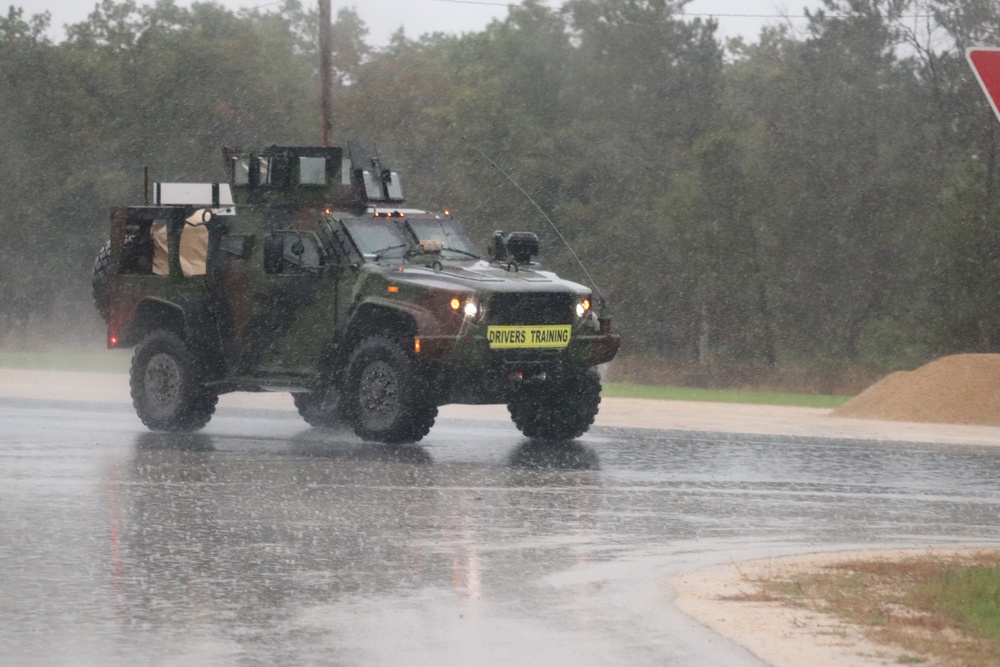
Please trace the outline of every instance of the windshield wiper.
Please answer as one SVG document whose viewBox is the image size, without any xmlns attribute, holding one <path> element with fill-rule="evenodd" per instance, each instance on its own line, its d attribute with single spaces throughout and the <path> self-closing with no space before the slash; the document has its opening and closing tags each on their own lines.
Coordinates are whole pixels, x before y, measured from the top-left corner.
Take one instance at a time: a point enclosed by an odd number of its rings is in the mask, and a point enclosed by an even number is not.
<svg viewBox="0 0 1000 667">
<path fill-rule="evenodd" d="M 406 243 L 389 246 L 379 250 L 372 253 L 375 261 L 378 261 L 382 256 L 384 254 L 397 249 L 405 248 L 409 248 L 412 244 Z"/>
<path fill-rule="evenodd" d="M 440 251 L 449 251 L 459 253 L 471 257 L 475 259 L 482 259 L 479 255 L 468 251 L 456 248 L 450 247 L 442 247 Z"/>
</svg>

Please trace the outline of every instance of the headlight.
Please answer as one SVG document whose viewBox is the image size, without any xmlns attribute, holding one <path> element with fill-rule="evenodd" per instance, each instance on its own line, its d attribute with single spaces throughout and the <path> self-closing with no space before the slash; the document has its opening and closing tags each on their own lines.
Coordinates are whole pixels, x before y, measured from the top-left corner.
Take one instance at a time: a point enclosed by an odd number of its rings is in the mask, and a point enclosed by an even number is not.
<svg viewBox="0 0 1000 667">
<path fill-rule="evenodd" d="M 590 311 L 591 307 L 591 302 L 589 298 L 585 298 L 577 303 L 576 308 L 576 314 L 578 318 L 582 318 Z"/>
<path fill-rule="evenodd" d="M 453 297 L 450 301 L 449 305 L 453 311 L 459 312 L 463 313 L 465 317 L 472 319 L 476 318 L 483 312 L 474 298 L 469 298 L 464 301 L 458 297 Z"/>
</svg>

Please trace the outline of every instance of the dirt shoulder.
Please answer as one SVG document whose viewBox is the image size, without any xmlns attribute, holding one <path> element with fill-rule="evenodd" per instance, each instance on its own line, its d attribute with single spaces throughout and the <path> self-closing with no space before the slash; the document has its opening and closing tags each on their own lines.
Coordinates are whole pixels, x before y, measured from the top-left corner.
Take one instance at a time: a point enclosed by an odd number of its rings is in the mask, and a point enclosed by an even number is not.
<svg viewBox="0 0 1000 667">
<path fill-rule="evenodd" d="M 596 422 L 600 426 L 812 437 L 847 439 L 1000 446 L 1000 426 L 937 424 L 832 416 L 830 409 L 641 399 L 604 398 Z M 124 374 L 52 371 L 0 368 L 0 397 L 39 399 L 130 403 L 128 377 Z M 295 410 L 288 393 L 233 393 L 220 396 L 220 406 L 259 409 Z M 441 409 L 443 418 L 510 421 L 505 406 L 480 406 L 450 405 Z"/>
<path fill-rule="evenodd" d="M 774 667 L 871 667 L 915 663 L 933 667 L 947 664 L 927 656 L 913 656 L 900 646 L 870 641 L 858 627 L 804 605 L 794 606 L 775 601 L 756 583 L 763 580 L 790 581 L 802 578 L 834 565 L 855 561 L 892 563 L 926 557 L 965 559 L 985 552 L 980 548 L 939 548 L 935 549 L 872 550 L 814 554 L 734 563 L 675 577 L 668 582 L 676 594 L 675 604 L 687 614 L 722 635 L 740 644 Z"/>
</svg>

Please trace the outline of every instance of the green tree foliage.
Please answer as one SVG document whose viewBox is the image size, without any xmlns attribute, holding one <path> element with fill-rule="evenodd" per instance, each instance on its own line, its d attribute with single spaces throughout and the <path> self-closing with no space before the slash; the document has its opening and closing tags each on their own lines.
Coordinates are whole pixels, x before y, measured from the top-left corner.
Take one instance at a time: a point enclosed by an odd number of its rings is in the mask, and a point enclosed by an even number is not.
<svg viewBox="0 0 1000 667">
<path fill-rule="evenodd" d="M 926 258 L 924 268 L 927 291 L 927 332 L 933 348 L 941 354 L 965 351 L 994 352 L 1000 347 L 1000 290 L 996 289 L 1000 275 L 1000 202 L 997 195 L 995 179 L 982 160 L 974 159 L 968 163 L 945 194 L 939 207 L 931 234 L 933 253 Z"/>
<path fill-rule="evenodd" d="M 340 142 L 357 136 L 405 175 L 414 205 L 455 210 L 483 240 L 493 229 L 538 231 L 546 264 L 581 281 L 585 277 L 542 216 L 481 154 L 493 159 L 526 190 L 585 260 L 610 303 L 628 351 L 660 354 L 681 361 L 770 365 L 819 358 L 835 363 L 910 364 L 923 353 L 1000 350 L 996 280 L 1000 275 L 997 189 L 1000 128 L 963 59 L 965 45 L 1000 44 L 1000 8 L 991 0 L 825 0 L 803 36 L 770 27 L 753 43 L 720 44 L 714 23 L 684 17 L 685 0 L 566 0 L 562 8 L 527 0 L 477 34 L 408 36 L 402 30 L 384 48 L 373 48 L 355 11 L 341 10 L 333 24 L 335 138 Z M 299 0 L 237 13 L 210 2 L 180 8 L 172 1 L 101 0 L 87 20 L 69 27 L 61 44 L 46 38 L 49 19 L 11 7 L 0 23 L 0 168 L 6 179 L 0 195 L 0 343 L 9 341 L 41 319 L 94 322 L 87 296 L 88 266 L 107 233 L 107 206 L 141 199 L 143 165 L 156 180 L 219 180 L 219 146 L 315 142 L 318 136 L 317 11 Z"/>
<path fill-rule="evenodd" d="M 772 286 L 779 325 L 793 348 L 807 353 L 856 358 L 866 322 L 882 314 L 912 247 L 906 231 L 913 215 L 919 215 L 920 191 L 912 186 L 913 167 L 921 164 L 921 145 L 911 146 L 898 121 L 908 115 L 907 100 L 899 95 L 907 87 L 906 73 L 898 68 L 885 18 L 874 3 L 857 1 L 849 7 L 827 3 L 839 11 L 835 19 L 822 14 L 812 18 L 812 37 L 800 42 L 782 36 L 758 48 L 769 66 L 765 79 L 752 51 L 736 76 L 735 87 L 753 115 L 762 156 L 760 177 L 768 183 L 769 209 L 765 215 L 774 282 Z"/>
<path fill-rule="evenodd" d="M 314 65 L 301 59 L 294 26 L 295 2 L 276 13 L 245 12 L 238 16 L 212 3 L 197 3 L 190 9 L 179 8 L 168 0 L 149 6 L 103 0 L 84 23 L 69 26 L 65 42 L 56 45 L 45 39 L 46 16 L 25 20 L 20 9 L 12 8 L 0 25 L 0 115 L 4 141 L 0 164 L 6 176 L 0 195 L 0 232 L 5 240 L 0 259 L 0 340 L 28 331 L 36 319 L 54 318 L 64 325 L 71 319 L 91 318 L 87 277 L 95 251 L 106 237 L 108 204 L 141 198 L 143 166 L 148 166 L 155 180 L 220 180 L 219 148 L 226 144 L 306 141 L 305 130 L 315 127 Z"/>
<path fill-rule="evenodd" d="M 743 165 L 743 149 L 731 135 L 703 135 L 694 148 L 695 165 L 677 178 L 670 194 L 658 203 L 657 209 L 662 212 L 665 224 L 661 233 L 672 271 L 673 319 L 682 326 L 680 341 L 697 342 L 695 352 L 699 361 L 706 362 L 717 356 L 732 361 L 762 361 L 772 366 L 776 361 L 774 325 L 756 221 L 758 207 Z"/>
</svg>

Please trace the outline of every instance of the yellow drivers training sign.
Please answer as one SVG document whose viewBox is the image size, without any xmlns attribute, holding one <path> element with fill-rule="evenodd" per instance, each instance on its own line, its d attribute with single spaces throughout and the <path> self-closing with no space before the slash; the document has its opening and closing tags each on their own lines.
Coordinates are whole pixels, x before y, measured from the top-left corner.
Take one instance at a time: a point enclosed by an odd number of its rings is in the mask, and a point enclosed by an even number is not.
<svg viewBox="0 0 1000 667">
<path fill-rule="evenodd" d="M 487 335 L 491 349 L 540 348 L 564 348 L 569 345 L 571 334 L 571 325 L 531 325 L 527 326 L 488 326 Z"/>
</svg>

